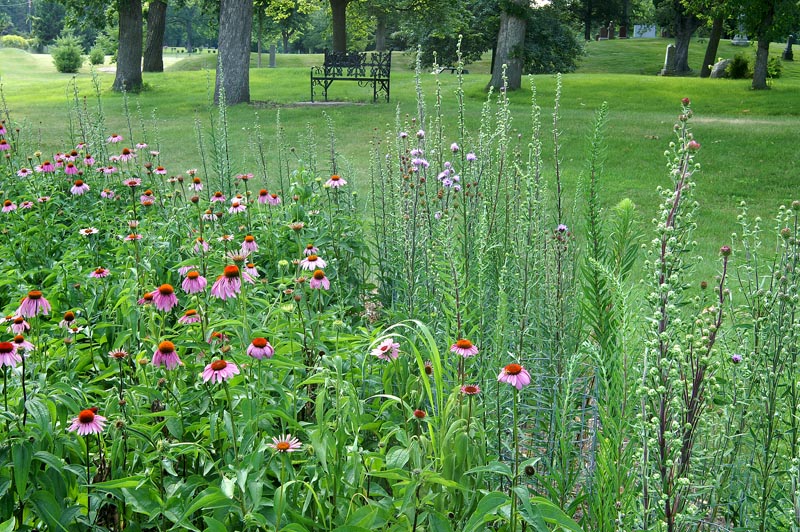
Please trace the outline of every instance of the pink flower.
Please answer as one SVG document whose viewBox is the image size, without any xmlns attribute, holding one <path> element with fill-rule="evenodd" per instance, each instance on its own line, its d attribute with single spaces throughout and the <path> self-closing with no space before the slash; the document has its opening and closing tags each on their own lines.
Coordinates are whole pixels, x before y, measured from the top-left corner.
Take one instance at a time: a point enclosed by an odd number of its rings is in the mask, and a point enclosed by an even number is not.
<svg viewBox="0 0 800 532">
<path fill-rule="evenodd" d="M 190 265 L 186 266 L 183 266 L 178 269 L 178 273 L 182 276 L 186 276 L 189 271 L 198 269 L 198 266 L 194 265 Z"/>
<path fill-rule="evenodd" d="M 36 348 L 32 343 L 26 340 L 22 334 L 18 334 L 13 338 L 13 343 L 18 353 L 21 350 L 27 353 L 32 351 Z"/>
<path fill-rule="evenodd" d="M 122 152 L 121 153 L 118 158 L 119 161 L 126 162 L 132 160 L 136 155 L 128 148 L 123 148 Z"/>
<path fill-rule="evenodd" d="M 115 173 L 118 171 L 116 167 L 109 165 L 110 166 L 106 166 L 99 169 L 98 170 L 107 175 L 110 175 Z"/>
<path fill-rule="evenodd" d="M 53 163 L 46 159 L 41 165 L 37 165 L 34 169 L 38 172 L 45 173 L 50 173 L 54 172 L 56 167 Z"/>
<path fill-rule="evenodd" d="M 141 185 L 141 179 L 137 178 L 130 178 L 123 181 L 123 184 L 128 187 L 133 188 L 137 187 Z"/>
<path fill-rule="evenodd" d="M 85 436 L 95 434 L 99 434 L 103 431 L 107 419 L 104 417 L 97 414 L 98 409 L 94 406 L 93 408 L 82 410 L 77 417 L 73 418 L 71 426 L 67 430 L 71 432 L 77 432 L 81 436 Z"/>
<path fill-rule="evenodd" d="M 115 198 L 115 192 L 110 189 L 106 188 L 101 191 L 101 196 L 103 199 L 107 199 L 112 200 Z"/>
<path fill-rule="evenodd" d="M 41 291 L 36 290 L 28 291 L 28 295 L 23 299 L 17 312 L 18 316 L 25 318 L 35 317 L 39 313 L 46 315 L 48 315 L 51 309 L 51 305 L 43 296 Z"/>
<path fill-rule="evenodd" d="M 322 268 L 326 267 L 327 263 L 316 254 L 310 254 L 300 262 L 301 269 L 309 271 L 313 271 L 318 268 Z"/>
<path fill-rule="evenodd" d="M 191 324 L 200 322 L 201 318 L 197 311 L 193 309 L 190 309 L 185 311 L 184 315 L 177 321 L 182 324 Z"/>
<path fill-rule="evenodd" d="M 238 201 L 234 200 L 228 210 L 229 213 L 232 214 L 240 213 L 245 211 L 247 207 L 242 203 Z"/>
<path fill-rule="evenodd" d="M 137 150 L 140 150 L 145 149 L 149 146 L 145 143 L 137 143 L 135 146 Z"/>
<path fill-rule="evenodd" d="M 106 139 L 108 144 L 109 143 L 117 143 L 122 142 L 123 138 L 122 136 L 115 133 Z"/>
<path fill-rule="evenodd" d="M 477 156 L 476 155 L 474 152 L 468 152 L 466 156 L 466 160 L 470 162 L 473 162 L 477 160 Z"/>
<path fill-rule="evenodd" d="M 512 363 L 504 367 L 498 375 L 498 382 L 508 383 L 520 390 L 531 383 L 531 376 L 520 364 Z"/>
<path fill-rule="evenodd" d="M 87 154 L 86 154 L 83 160 L 83 164 L 86 166 L 90 166 L 94 165 L 95 161 L 95 160 L 91 155 Z"/>
<path fill-rule="evenodd" d="M 303 252 L 305 256 L 316 255 L 318 252 L 318 248 L 313 245 L 313 244 L 309 243 L 306 247 Z"/>
<path fill-rule="evenodd" d="M 381 342 L 377 347 L 372 350 L 371 354 L 381 360 L 390 361 L 396 360 L 399 356 L 399 350 L 400 344 L 394 341 L 394 338 L 390 337 Z"/>
<path fill-rule="evenodd" d="M 102 278 L 106 277 L 110 275 L 110 271 L 108 269 L 101 267 L 99 267 L 90 273 L 90 277 L 97 278 Z"/>
<path fill-rule="evenodd" d="M 257 269 L 254 263 L 250 262 L 245 265 L 244 273 L 253 279 L 258 278 L 259 274 Z"/>
<path fill-rule="evenodd" d="M 476 385 L 467 384 L 462 386 L 460 390 L 462 394 L 467 395 L 476 395 L 480 393 L 480 386 Z"/>
<path fill-rule="evenodd" d="M 246 350 L 247 355 L 258 360 L 262 360 L 264 358 L 271 358 L 274 354 L 274 349 L 266 338 L 261 337 L 257 337 L 252 339 L 251 343 Z"/>
<path fill-rule="evenodd" d="M 314 289 L 319 289 L 330 290 L 330 283 L 329 279 L 325 276 L 325 272 L 321 269 L 317 269 L 313 273 L 309 282 L 309 288 Z"/>
<path fill-rule="evenodd" d="M 28 332 L 31 328 L 29 323 L 21 316 L 13 316 L 11 319 L 11 324 L 9 328 L 14 334 L 20 334 Z"/>
<path fill-rule="evenodd" d="M 347 184 L 347 181 L 342 178 L 338 175 L 333 174 L 324 186 L 332 188 L 339 188 Z"/>
<path fill-rule="evenodd" d="M 454 353 L 458 354 L 465 358 L 475 356 L 478 352 L 478 348 L 472 344 L 471 340 L 464 339 L 460 339 L 450 347 L 450 351 Z"/>
<path fill-rule="evenodd" d="M 194 248 L 194 253 L 201 253 L 201 249 L 203 253 L 204 253 L 209 251 L 210 247 L 208 243 L 201 237 L 197 237 Z"/>
<path fill-rule="evenodd" d="M 157 166 L 153 171 L 154 174 L 162 175 L 166 175 L 167 172 L 165 168 L 161 166 Z M 155 153 L 155 155 L 158 155 L 158 153 Z"/>
<path fill-rule="evenodd" d="M 699 150 L 701 146 L 698 142 L 694 140 L 690 140 L 686 145 L 686 149 L 690 151 L 695 151 Z"/>
<path fill-rule="evenodd" d="M 19 207 L 22 209 L 29 209 L 33 208 L 34 204 L 32 201 L 30 201 L 26 200 L 21 203 Z"/>
<path fill-rule="evenodd" d="M 219 276 L 211 289 L 211 295 L 220 299 L 225 300 L 229 298 L 234 297 L 241 291 L 241 274 L 239 268 L 234 265 L 229 265 L 224 268 L 223 275 Z M 250 280 L 248 275 L 245 280 Z"/>
<path fill-rule="evenodd" d="M 66 175 L 73 175 L 78 174 L 78 169 L 73 162 L 68 162 L 65 167 L 64 171 Z"/>
<path fill-rule="evenodd" d="M 152 292 L 153 296 L 153 302 L 157 309 L 163 311 L 168 312 L 179 303 L 174 291 L 172 285 L 164 283 Z"/>
<path fill-rule="evenodd" d="M 201 191 L 203 190 L 203 186 L 202 182 L 200 178 L 196 176 L 192 178 L 192 182 L 189 186 L 190 191 L 191 190 L 197 191 Z"/>
<path fill-rule="evenodd" d="M 95 234 L 99 233 L 98 229 L 94 227 L 90 227 L 86 228 L 80 229 L 79 233 L 83 236 L 87 236 L 88 237 Z"/>
<path fill-rule="evenodd" d="M 258 196 L 258 200 L 257 200 L 259 204 L 266 204 L 268 199 L 269 194 L 267 190 L 265 189 L 261 189 Z"/>
<path fill-rule="evenodd" d="M 125 242 L 126 241 L 135 241 L 143 239 L 141 234 L 131 233 L 124 237 Z"/>
<path fill-rule="evenodd" d="M 239 368 L 234 364 L 221 359 L 218 359 L 207 365 L 202 373 L 203 382 L 221 383 L 240 373 Z"/>
<path fill-rule="evenodd" d="M 17 206 L 13 201 L 6 199 L 3 203 L 2 212 L 5 213 L 12 212 L 16 210 Z"/>
<path fill-rule="evenodd" d="M 85 183 L 79 179 L 74 181 L 74 183 L 70 190 L 73 195 L 77 196 L 82 195 L 89 191 L 90 187 Z"/>
<path fill-rule="evenodd" d="M 252 252 L 257 252 L 259 249 L 254 237 L 251 235 L 247 235 L 242 243 L 241 248 L 243 254 L 248 254 Z"/>
<path fill-rule="evenodd" d="M 25 178 L 29 176 L 33 173 L 30 169 L 26 168 L 21 168 L 21 169 L 17 171 L 17 176 L 20 177 Z"/>
<path fill-rule="evenodd" d="M 153 300 L 153 296 L 154 297 L 152 292 L 146 292 L 137 302 L 138 305 L 147 305 L 152 304 Z"/>
<path fill-rule="evenodd" d="M 267 199 L 268 204 L 272 206 L 276 206 L 280 204 L 281 203 L 281 199 L 277 194 L 273 193 L 272 192 Z"/>
<path fill-rule="evenodd" d="M 11 342 L 0 342 L 0 367 L 8 366 L 13 368 L 22 360 L 20 356 L 17 352 L 16 346 Z"/>
<path fill-rule="evenodd" d="M 275 437 L 272 438 L 273 442 L 272 444 L 267 445 L 278 452 L 295 452 L 302 449 L 302 443 L 295 437 L 290 434 L 285 434 L 277 438 Z"/>
<path fill-rule="evenodd" d="M 154 366 L 165 366 L 168 371 L 174 369 L 179 365 L 183 365 L 175 350 L 175 347 L 173 343 L 169 341 L 162 341 L 154 352 L 152 362 Z"/>
<path fill-rule="evenodd" d="M 218 191 L 211 196 L 210 202 L 224 202 L 227 200 L 226 199 L 222 192 Z"/>
<path fill-rule="evenodd" d="M 188 294 L 198 293 L 204 290 L 207 284 L 207 280 L 196 270 L 192 270 L 187 273 L 187 275 L 182 284 L 182 289 Z"/>
</svg>

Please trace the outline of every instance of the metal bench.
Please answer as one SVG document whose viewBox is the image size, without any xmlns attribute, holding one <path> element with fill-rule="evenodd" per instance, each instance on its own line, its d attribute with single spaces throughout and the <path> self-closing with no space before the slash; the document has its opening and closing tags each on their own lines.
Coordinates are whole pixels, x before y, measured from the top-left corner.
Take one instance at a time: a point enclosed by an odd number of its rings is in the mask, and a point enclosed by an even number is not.
<svg viewBox="0 0 800 532">
<path fill-rule="evenodd" d="M 377 101 L 379 95 L 384 95 L 387 102 L 389 101 L 390 89 L 391 52 L 333 52 L 325 51 L 323 66 L 316 66 L 311 68 L 310 86 L 311 90 L 311 101 L 314 102 L 316 85 L 322 87 L 324 98 L 328 102 L 328 89 L 334 80 L 355 81 L 362 87 L 373 85 L 373 102 Z"/>
</svg>

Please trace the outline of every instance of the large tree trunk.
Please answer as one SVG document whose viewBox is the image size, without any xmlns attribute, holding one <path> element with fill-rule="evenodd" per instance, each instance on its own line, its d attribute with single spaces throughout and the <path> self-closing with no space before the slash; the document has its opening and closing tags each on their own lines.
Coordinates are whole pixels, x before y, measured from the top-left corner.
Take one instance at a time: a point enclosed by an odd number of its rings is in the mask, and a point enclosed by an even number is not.
<svg viewBox="0 0 800 532">
<path fill-rule="evenodd" d="M 774 5 L 772 3 L 770 8 L 763 18 L 757 33 L 758 43 L 753 71 L 752 89 L 757 90 L 765 90 L 769 88 L 767 84 L 767 71 L 770 40 L 769 36 L 771 27 L 773 23 L 775 14 Z"/>
<path fill-rule="evenodd" d="M 350 0 L 330 0 L 330 3 L 332 15 L 333 51 L 338 52 L 347 52 L 346 16 L 346 7 Z"/>
<path fill-rule="evenodd" d="M 585 0 L 586 9 L 584 15 L 584 37 L 586 41 L 591 41 L 591 34 L 592 12 L 592 0 Z"/>
<path fill-rule="evenodd" d="M 757 90 L 764 90 L 769 88 L 767 84 L 767 70 L 770 39 L 766 38 L 759 38 L 755 61 L 753 71 L 752 89 Z"/>
<path fill-rule="evenodd" d="M 716 16 L 713 21 L 712 28 L 700 73 L 700 78 L 710 78 L 711 68 L 716 61 L 718 47 L 721 37 L 723 28 L 724 20 L 723 16 Z"/>
<path fill-rule="evenodd" d="M 264 13 L 263 9 L 259 9 L 258 12 L 257 22 L 258 20 L 257 29 L 257 68 L 262 68 L 262 45 L 263 25 L 263 21 Z"/>
<path fill-rule="evenodd" d="M 692 36 L 701 23 L 699 19 L 693 15 L 686 13 L 686 9 L 680 2 L 676 2 L 675 30 L 676 34 L 675 41 L 675 66 L 674 73 L 677 75 L 688 75 L 691 71 L 688 59 L 689 45 Z"/>
<path fill-rule="evenodd" d="M 221 0 L 219 23 L 218 56 L 215 91 L 215 103 L 220 104 L 220 92 L 224 89 L 226 103 L 232 105 L 250 101 L 249 84 L 250 49 L 253 12 L 253 0 Z"/>
<path fill-rule="evenodd" d="M 112 90 L 117 91 L 125 91 L 138 92 L 142 87 L 142 73 L 141 69 L 142 55 L 142 0 L 118 0 L 119 22 L 119 43 L 116 75 Z"/>
<path fill-rule="evenodd" d="M 187 17 L 185 20 L 186 42 L 186 53 L 188 54 L 193 52 L 193 41 L 192 37 L 193 33 L 193 23 L 191 17 Z"/>
<path fill-rule="evenodd" d="M 376 51 L 381 52 L 387 51 L 386 50 L 387 16 L 385 12 L 381 12 L 376 15 L 375 44 Z"/>
<path fill-rule="evenodd" d="M 512 0 L 511 10 L 502 12 L 500 20 L 500 27 L 497 40 L 496 56 L 489 86 L 500 89 L 503 85 L 503 66 L 506 65 L 506 90 L 513 90 L 521 88 L 524 46 L 527 22 L 525 18 L 521 16 L 522 12 L 529 4 L 529 0 Z"/>
<path fill-rule="evenodd" d="M 163 72 L 163 46 L 166 22 L 167 3 L 161 0 L 151 0 L 149 6 L 147 21 L 147 31 L 143 65 L 143 72 Z"/>
<path fill-rule="evenodd" d="M 289 40 L 290 36 L 288 32 L 284 29 L 281 33 L 282 45 L 284 54 L 288 54 L 289 52 Z"/>
</svg>

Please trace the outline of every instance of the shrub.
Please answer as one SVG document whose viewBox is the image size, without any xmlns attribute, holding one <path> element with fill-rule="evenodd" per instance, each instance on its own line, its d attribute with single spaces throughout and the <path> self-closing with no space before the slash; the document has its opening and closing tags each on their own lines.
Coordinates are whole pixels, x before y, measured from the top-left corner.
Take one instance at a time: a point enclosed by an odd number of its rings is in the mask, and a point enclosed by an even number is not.
<svg viewBox="0 0 800 532">
<path fill-rule="evenodd" d="M 29 44 L 28 40 L 21 36 L 17 35 L 5 35 L 0 38 L 0 45 L 5 48 L 13 48 L 25 50 L 29 48 Z"/>
<path fill-rule="evenodd" d="M 56 40 L 56 43 L 51 52 L 55 66 L 60 73 L 76 73 L 83 64 L 82 49 L 79 39 L 72 35 L 65 35 Z"/>
<path fill-rule="evenodd" d="M 737 54 L 727 68 L 728 77 L 732 79 L 746 79 L 752 77 L 752 71 L 751 71 L 748 58 L 741 54 Z"/>
<path fill-rule="evenodd" d="M 767 74 L 768 78 L 775 79 L 780 78 L 782 74 L 782 61 L 776 56 L 774 56 L 769 58 L 767 66 Z"/>
<path fill-rule="evenodd" d="M 102 49 L 96 46 L 90 50 L 89 57 L 90 63 L 93 65 L 100 65 L 104 63 L 105 59 L 105 55 Z"/>
</svg>

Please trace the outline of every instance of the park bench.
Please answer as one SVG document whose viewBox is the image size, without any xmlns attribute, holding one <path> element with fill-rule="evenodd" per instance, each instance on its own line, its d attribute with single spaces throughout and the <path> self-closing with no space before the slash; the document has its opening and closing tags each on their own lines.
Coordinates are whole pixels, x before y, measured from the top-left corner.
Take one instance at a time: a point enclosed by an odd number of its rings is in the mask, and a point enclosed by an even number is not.
<svg viewBox="0 0 800 532">
<path fill-rule="evenodd" d="M 328 89 L 333 81 L 356 81 L 362 87 L 373 85 L 373 102 L 377 101 L 378 95 L 383 94 L 387 102 L 389 101 L 390 89 L 391 52 L 333 52 L 325 51 L 323 66 L 315 66 L 311 68 L 311 101 L 314 102 L 315 90 L 316 85 L 322 87 L 324 98 L 328 101 Z"/>
</svg>

